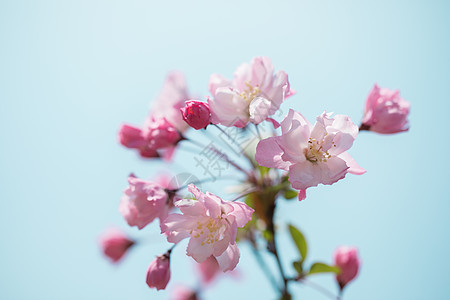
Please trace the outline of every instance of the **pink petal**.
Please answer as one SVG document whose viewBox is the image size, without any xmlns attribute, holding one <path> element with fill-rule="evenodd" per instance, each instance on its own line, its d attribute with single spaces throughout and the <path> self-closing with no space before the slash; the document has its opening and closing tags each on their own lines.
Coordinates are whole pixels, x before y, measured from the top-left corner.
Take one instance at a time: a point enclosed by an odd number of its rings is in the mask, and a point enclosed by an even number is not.
<svg viewBox="0 0 450 300">
<path fill-rule="evenodd" d="M 204 261 L 210 256 L 213 254 L 213 244 L 209 244 L 202 240 L 204 239 L 191 237 L 189 241 L 188 246 L 186 252 L 187 255 L 190 256 L 200 263 Z"/>
<path fill-rule="evenodd" d="M 199 201 L 203 201 L 203 198 L 204 194 L 192 183 L 188 185 L 188 191 L 194 195 L 195 199 L 197 199 Z"/>
<path fill-rule="evenodd" d="M 256 57 L 251 61 L 252 69 L 252 79 L 251 84 L 254 86 L 259 86 L 263 89 L 266 87 L 272 86 L 274 68 L 271 60 L 267 57 Z"/>
<path fill-rule="evenodd" d="M 238 227 L 244 227 L 248 222 L 252 220 L 252 215 L 254 211 L 255 210 L 251 208 L 244 203 L 240 202 L 226 202 L 233 207 L 233 211 L 230 214 L 234 216 Z"/>
<path fill-rule="evenodd" d="M 172 146 L 162 149 L 161 150 L 162 153 L 161 156 L 162 157 L 164 161 L 168 162 L 172 161 L 172 159 L 176 149 L 176 146 Z"/>
<path fill-rule="evenodd" d="M 330 185 L 344 178 L 347 172 L 348 168 L 346 162 L 338 157 L 330 157 L 332 158 L 328 159 L 326 163 L 318 163 L 321 165 L 325 165 L 321 167 L 323 167 L 322 176 L 322 184 L 329 185 Z"/>
<path fill-rule="evenodd" d="M 236 244 L 230 244 L 228 248 L 224 251 L 222 255 L 216 257 L 220 268 L 223 272 L 230 271 L 234 269 L 238 263 L 239 262 L 240 254 L 239 250 Z"/>
<path fill-rule="evenodd" d="M 249 116 L 248 113 L 248 105 L 247 101 L 240 97 L 237 92 L 228 88 L 218 88 L 215 95 L 214 99 L 208 99 L 208 103 L 210 108 L 211 114 L 211 122 L 214 124 L 221 124 L 229 127 L 238 125 L 243 127 L 248 121 Z"/>
<path fill-rule="evenodd" d="M 125 124 L 124 124 L 120 127 L 118 137 L 119 138 L 119 142 L 124 146 L 128 148 L 136 148 L 138 149 L 145 146 L 147 142 L 146 141 L 142 135 L 142 130 L 139 128 L 131 125 Z"/>
<path fill-rule="evenodd" d="M 333 124 L 326 129 L 330 133 L 336 133 L 333 140 L 335 147 L 331 147 L 329 151 L 330 155 L 338 155 L 341 153 L 350 149 L 353 143 L 356 138 L 359 131 L 357 125 L 353 123 L 349 117 L 344 115 L 337 115 L 334 119 Z"/>
<path fill-rule="evenodd" d="M 214 256 L 210 256 L 209 258 L 202 263 L 201 263 L 197 265 L 200 272 L 201 278 L 203 283 L 210 283 L 216 276 L 220 270 L 217 260 Z"/>
<path fill-rule="evenodd" d="M 196 219 L 189 216 L 188 217 L 183 215 L 177 214 L 169 214 L 167 218 L 160 224 L 161 232 L 166 234 L 168 242 L 173 243 L 177 243 L 183 239 L 190 236 L 188 230 L 190 228 L 194 228 L 196 225 Z"/>
<path fill-rule="evenodd" d="M 284 134 L 291 130 L 294 124 L 298 124 L 299 123 L 301 127 L 302 126 L 306 126 L 310 128 L 312 128 L 311 124 L 299 113 L 294 111 L 295 110 L 290 109 L 288 113 L 282 122 L 281 121 L 282 134 Z M 296 121 L 298 122 L 294 122 L 294 120 Z M 309 134 L 308 132 L 308 136 L 309 138 Z M 295 125 L 298 126 L 300 126 L 299 125 Z"/>
<path fill-rule="evenodd" d="M 321 183 L 322 177 L 322 171 L 321 164 L 314 164 L 308 161 L 303 161 L 305 162 L 298 163 L 290 166 L 289 171 L 289 181 L 293 188 L 300 190 L 304 190 L 310 187 L 316 186 Z"/>
<path fill-rule="evenodd" d="M 344 160 L 337 157 L 332 157 L 325 162 L 313 163 L 307 161 L 293 165 L 289 168 L 289 180 L 293 188 L 303 190 L 309 187 L 317 186 L 320 183 L 327 185 L 330 185 L 345 177 L 348 168 Z"/>
<path fill-rule="evenodd" d="M 272 124 L 275 130 L 276 129 L 280 127 L 280 123 L 279 123 L 275 120 L 272 118 L 267 118 L 266 120 L 272 123 Z"/>
<path fill-rule="evenodd" d="M 219 74 L 212 74 L 210 77 L 208 87 L 211 94 L 212 95 L 214 96 L 216 92 L 217 88 L 224 87 L 231 87 L 231 81 Z"/>
<path fill-rule="evenodd" d="M 352 158 L 348 152 L 342 152 L 338 157 L 344 160 L 349 168 L 347 171 L 352 174 L 357 175 L 361 175 L 367 172 L 366 171 L 366 170 L 359 166 L 357 162 Z"/>
<path fill-rule="evenodd" d="M 204 204 L 206 208 L 208 210 L 208 214 L 211 218 L 218 219 L 221 214 L 221 206 L 222 200 L 218 197 L 215 195 L 208 192 L 206 192 L 205 195 L 204 200 Z"/>
<path fill-rule="evenodd" d="M 291 164 L 291 163 L 283 161 L 281 157 L 283 153 L 282 149 L 279 146 L 277 142 L 278 137 L 269 137 L 269 138 L 262 140 L 258 143 L 256 151 L 255 158 L 259 165 L 271 168 L 277 168 L 287 170 Z"/>
<path fill-rule="evenodd" d="M 305 200 L 306 198 L 306 190 L 302 189 L 300 189 L 298 193 L 298 197 L 299 201 Z"/>
<path fill-rule="evenodd" d="M 172 71 L 167 76 L 160 93 L 157 97 L 152 107 L 152 111 L 151 116 L 157 118 L 165 118 L 181 132 L 183 132 L 190 127 L 184 122 L 179 109 L 183 107 L 186 100 L 190 99 L 187 89 L 187 86 L 185 78 L 182 72 L 176 71 Z"/>
<path fill-rule="evenodd" d="M 256 98 L 252 100 L 249 106 L 250 121 L 255 124 L 258 124 L 265 120 L 269 115 L 270 113 L 272 104 L 269 100 L 262 97 L 256 97 Z"/>
<path fill-rule="evenodd" d="M 270 88 L 265 90 L 265 92 L 269 97 L 272 103 L 272 108 L 270 112 L 271 115 L 275 113 L 280 107 L 282 103 L 285 99 L 287 93 L 289 93 L 289 88 L 288 75 L 283 71 L 279 71 L 275 74 L 273 82 Z"/>
<path fill-rule="evenodd" d="M 189 215 L 193 216 L 202 215 L 206 215 L 206 211 L 205 207 L 203 203 L 199 201 L 190 199 L 182 199 L 175 202 L 174 205 L 179 208 L 184 215 Z"/>
<path fill-rule="evenodd" d="M 282 150 L 284 154 L 280 157 L 284 160 L 282 161 L 287 161 L 292 164 L 301 162 L 306 160 L 304 151 L 308 148 L 309 132 L 309 127 L 306 125 L 301 126 L 301 123 L 294 119 L 290 130 L 276 139 L 279 146 Z"/>
</svg>

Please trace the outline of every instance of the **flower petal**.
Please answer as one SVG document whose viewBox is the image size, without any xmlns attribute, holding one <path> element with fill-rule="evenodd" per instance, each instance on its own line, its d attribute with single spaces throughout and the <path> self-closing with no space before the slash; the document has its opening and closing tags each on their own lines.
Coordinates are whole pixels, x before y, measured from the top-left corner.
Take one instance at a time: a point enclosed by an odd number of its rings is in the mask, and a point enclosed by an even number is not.
<svg viewBox="0 0 450 300">
<path fill-rule="evenodd" d="M 206 211 L 204 203 L 201 202 L 196 200 L 190 199 L 182 199 L 175 202 L 174 205 L 179 208 L 184 215 L 189 215 L 193 216 L 202 215 L 206 216 Z"/>
<path fill-rule="evenodd" d="M 304 161 L 290 166 L 289 171 L 289 181 L 294 189 L 304 190 L 310 187 L 316 186 L 321 183 L 322 175 L 322 171 L 321 164 L 314 164 L 308 161 Z"/>
<path fill-rule="evenodd" d="M 254 211 L 255 210 L 251 208 L 244 203 L 240 202 L 226 202 L 233 207 L 233 211 L 229 214 L 234 216 L 238 227 L 244 227 L 248 222 L 252 220 L 252 215 Z"/>
<path fill-rule="evenodd" d="M 189 233 L 187 229 L 196 226 L 196 219 L 190 216 L 186 216 L 179 214 L 169 214 L 164 220 L 164 221 L 160 223 L 161 233 L 166 234 L 168 242 L 173 243 L 177 243 L 183 239 L 189 237 Z"/>
<path fill-rule="evenodd" d="M 277 142 L 278 137 L 270 137 L 260 141 L 257 146 L 256 150 L 255 159 L 259 165 L 271 168 L 277 168 L 287 170 L 291 164 L 291 163 L 283 161 L 281 157 L 283 153 L 282 149 L 279 146 Z"/>
<path fill-rule="evenodd" d="M 352 158 L 348 152 L 342 152 L 338 157 L 344 160 L 349 168 L 347 171 L 352 174 L 357 175 L 361 175 L 367 172 L 366 170 L 359 166 L 357 162 Z"/>
<path fill-rule="evenodd" d="M 186 251 L 187 255 L 192 257 L 199 263 L 203 262 L 204 261 L 210 256 L 213 254 L 213 244 L 209 243 L 207 243 L 203 240 L 204 239 L 191 237 L 189 241 L 188 246 Z"/>
<path fill-rule="evenodd" d="M 262 97 L 256 97 L 256 98 L 252 100 L 249 106 L 250 121 L 255 124 L 258 124 L 265 120 L 269 115 L 270 113 L 272 104 L 269 100 Z"/>
<path fill-rule="evenodd" d="M 211 114 L 211 122 L 214 124 L 221 124 L 228 127 L 233 126 L 243 127 L 247 123 L 249 118 L 248 109 L 248 105 L 247 101 L 240 97 L 237 92 L 228 88 L 218 88 L 215 95 L 214 99 L 208 99 L 208 103 L 210 108 Z"/>
<path fill-rule="evenodd" d="M 236 244 L 234 243 L 235 244 L 230 244 L 228 248 L 224 251 L 222 255 L 216 257 L 220 268 L 223 272 L 230 271 L 234 269 L 239 261 L 240 255 L 239 249 L 238 248 Z"/>
<path fill-rule="evenodd" d="M 225 77 L 219 74 L 213 73 L 210 77 L 208 86 L 210 93 L 214 96 L 216 92 L 217 89 L 221 87 L 230 87 L 231 85 L 231 80 L 226 79 Z"/>
</svg>

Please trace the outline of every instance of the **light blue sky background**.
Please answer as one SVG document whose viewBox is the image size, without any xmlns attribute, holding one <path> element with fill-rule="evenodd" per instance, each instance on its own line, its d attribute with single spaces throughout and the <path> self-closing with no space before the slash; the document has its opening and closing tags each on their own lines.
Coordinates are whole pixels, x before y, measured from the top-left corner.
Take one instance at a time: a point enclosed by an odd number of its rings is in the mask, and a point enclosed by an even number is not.
<svg viewBox="0 0 450 300">
<path fill-rule="evenodd" d="M 340 244 L 358 245 L 363 262 L 359 278 L 347 288 L 344 300 L 413 299 L 448 299 L 450 292 L 449 280 L 450 208 L 448 193 L 449 149 L 447 121 L 450 67 L 449 2 L 445 1 L 196 1 L 44 1 L 4 1 L 0 2 L 0 254 L 0 299 L 169 299 L 170 291 L 177 283 L 186 282 L 194 287 L 190 258 L 184 256 L 182 247 L 174 249 L 172 265 L 173 276 L 167 292 L 155 292 L 145 285 L 145 271 L 155 255 L 165 251 L 167 244 L 157 233 L 157 223 L 140 232 L 127 226 L 116 209 L 129 172 L 148 178 L 167 168 L 160 164 L 141 160 L 132 152 L 122 148 L 116 143 L 116 132 L 122 122 L 141 123 L 148 111 L 149 103 L 158 94 L 166 73 L 175 68 L 186 73 L 190 90 L 206 96 L 209 75 L 216 71 L 230 77 L 238 65 L 258 55 L 269 55 L 277 69 L 285 70 L 298 94 L 286 101 L 282 108 L 286 112 L 291 106 L 311 119 L 324 110 L 347 114 L 359 122 L 366 97 L 375 81 L 384 87 L 399 88 L 404 98 L 412 103 L 410 132 L 391 136 L 361 133 L 350 153 L 369 172 L 362 176 L 350 176 L 333 186 L 310 189 L 306 202 L 281 202 L 277 216 L 280 226 L 292 221 L 304 231 L 310 245 L 310 260 L 330 261 L 334 248 Z M 247 247 L 243 244 L 239 280 L 225 278 L 204 294 L 204 299 L 276 299 L 275 294 L 259 270 Z M 96 243 L 97 236 L 109 225 L 117 225 L 136 237 L 145 237 L 149 242 L 136 249 L 118 266 L 112 266 L 101 256 Z M 191 154 L 179 151 L 170 172 L 196 170 Z M 288 268 L 295 253 L 285 234 L 279 241 L 284 262 Z M 327 299 L 308 287 L 292 287 L 297 299 Z M 334 290 L 335 286 L 331 276 L 319 275 L 312 280 Z M 204 188 L 220 193 L 217 187 L 204 184 Z"/>
</svg>

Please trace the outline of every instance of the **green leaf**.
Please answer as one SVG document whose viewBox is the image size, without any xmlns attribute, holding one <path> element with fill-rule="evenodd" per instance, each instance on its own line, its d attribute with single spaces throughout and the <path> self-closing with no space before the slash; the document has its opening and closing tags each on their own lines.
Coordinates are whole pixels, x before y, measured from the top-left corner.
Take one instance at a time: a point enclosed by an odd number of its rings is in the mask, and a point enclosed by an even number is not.
<svg viewBox="0 0 450 300">
<path fill-rule="evenodd" d="M 301 261 L 300 259 L 301 264 L 306 258 L 307 254 L 307 245 L 306 240 L 302 233 L 295 227 L 293 225 L 289 225 L 289 230 L 292 238 L 301 256 Z"/>
<path fill-rule="evenodd" d="M 339 274 L 340 272 L 340 268 L 335 266 L 331 266 L 324 263 L 317 262 L 312 265 L 308 273 L 308 274 L 323 273 L 332 273 Z"/>
<path fill-rule="evenodd" d="M 294 190 L 286 190 L 283 195 L 285 199 L 290 200 L 288 199 L 293 199 L 297 197 L 298 197 L 298 192 Z"/>
<path fill-rule="evenodd" d="M 299 275 L 303 273 L 303 271 L 302 262 L 300 261 L 294 261 L 293 264 L 294 269 L 298 272 Z"/>
</svg>

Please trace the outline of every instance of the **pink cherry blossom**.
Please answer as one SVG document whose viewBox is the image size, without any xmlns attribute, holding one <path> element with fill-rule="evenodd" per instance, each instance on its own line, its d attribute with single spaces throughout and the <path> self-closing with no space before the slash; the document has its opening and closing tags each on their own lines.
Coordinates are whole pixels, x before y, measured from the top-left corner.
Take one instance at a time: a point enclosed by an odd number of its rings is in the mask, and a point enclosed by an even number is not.
<svg viewBox="0 0 450 300">
<path fill-rule="evenodd" d="M 337 280 L 341 289 L 356 277 L 358 273 L 360 265 L 360 260 L 358 256 L 358 252 L 357 248 L 353 247 L 341 246 L 336 249 L 334 253 L 334 259 L 335 265 L 339 267 L 341 271 L 339 275 L 336 276 L 336 280 Z"/>
<path fill-rule="evenodd" d="M 211 120 L 213 124 L 220 124 L 228 126 L 244 127 L 248 122 L 259 124 L 277 111 L 284 100 L 293 94 L 290 88 L 287 74 L 283 71 L 279 71 L 274 74 L 274 68 L 269 58 L 265 57 L 255 57 L 249 64 L 245 63 L 238 67 L 231 82 L 220 75 L 216 74 L 211 75 L 209 85 L 209 89 L 214 98 L 208 100 L 211 112 Z"/>
<path fill-rule="evenodd" d="M 380 88 L 376 83 L 368 96 L 366 103 L 364 117 L 363 117 L 361 129 L 364 129 L 384 134 L 389 134 L 401 132 L 409 130 L 408 120 L 407 119 L 410 108 L 410 103 L 402 98 L 399 91 L 396 91 L 385 88 Z"/>
<path fill-rule="evenodd" d="M 216 276 L 217 276 L 220 269 L 217 259 L 213 256 L 211 256 L 201 263 L 197 264 L 198 269 L 201 276 L 202 282 L 206 284 L 211 283 Z"/>
<path fill-rule="evenodd" d="M 124 192 L 119 207 L 119 211 L 130 226 L 137 226 L 140 230 L 150 223 L 156 218 L 162 220 L 168 215 L 169 204 L 170 198 L 167 191 L 160 185 L 154 182 L 147 181 L 137 178 L 132 175 L 128 179 L 129 185 Z"/>
<path fill-rule="evenodd" d="M 186 106 L 181 109 L 182 116 L 184 120 L 188 125 L 197 130 L 201 129 L 206 128 L 206 126 L 210 124 L 210 113 L 209 106 L 207 103 L 195 100 L 191 100 L 186 102 Z"/>
<path fill-rule="evenodd" d="M 187 255 L 193 257 L 197 262 L 202 263 L 212 255 L 216 258 L 220 268 L 223 272 L 233 270 L 238 263 L 240 255 L 239 250 L 235 242 L 236 237 L 237 227 L 243 227 L 247 222 L 251 220 L 254 210 L 243 203 L 237 202 L 226 202 L 217 196 L 208 192 L 203 194 L 195 185 L 190 184 L 188 188 L 190 192 L 194 195 L 195 199 L 183 199 L 175 202 L 175 206 L 181 210 L 182 214 L 169 214 L 167 218 L 161 223 L 161 232 L 167 235 L 167 240 L 172 243 L 177 243 L 185 238 L 190 238 L 187 249 Z"/>
<path fill-rule="evenodd" d="M 136 243 L 125 234 L 121 231 L 117 229 L 110 229 L 102 235 L 99 240 L 100 246 L 105 256 L 109 258 L 112 262 L 116 263 L 120 261 L 122 257 L 126 254 L 129 248 Z"/>
<path fill-rule="evenodd" d="M 149 266 L 147 273 L 146 284 L 151 288 L 155 288 L 158 290 L 165 289 L 169 281 L 171 276 L 170 267 L 170 251 L 165 254 L 157 257 Z"/>
<path fill-rule="evenodd" d="M 175 127 L 164 118 L 156 119 L 152 117 L 146 120 L 145 125 L 141 128 L 126 124 L 122 125 L 119 131 L 119 140 L 121 144 L 128 148 L 134 149 L 138 149 L 141 156 L 148 158 L 158 157 L 162 156 L 166 158 L 170 159 L 172 152 L 171 152 L 181 139 L 180 134 Z"/>
<path fill-rule="evenodd" d="M 158 149 L 166 148 L 175 145 L 181 139 L 180 135 L 175 127 L 169 122 L 164 118 L 156 119 L 152 117 L 152 118 L 147 119 L 143 128 L 143 134 L 145 138 L 148 143 L 149 148 Z"/>
<path fill-rule="evenodd" d="M 299 199 L 303 200 L 306 196 L 305 189 L 322 184 L 330 185 L 345 177 L 346 173 L 359 174 L 366 173 L 346 151 L 351 147 L 358 133 L 358 128 L 347 116 L 339 115 L 332 118 L 330 114 L 324 113 L 316 118 L 316 123 L 313 127 L 300 113 L 291 110 L 281 123 L 282 136 L 270 137 L 258 142 L 255 158 L 260 165 L 265 167 L 282 169 L 289 172 L 289 180 L 293 188 L 299 189 Z"/>
<path fill-rule="evenodd" d="M 167 77 L 161 92 L 154 103 L 152 110 L 146 120 L 143 127 L 138 127 L 126 124 L 122 125 L 119 131 L 119 140 L 121 144 L 128 148 L 137 149 L 142 157 L 149 158 L 154 158 L 161 157 L 167 160 L 171 159 L 177 144 L 181 139 L 181 134 L 186 131 L 189 127 L 180 114 L 180 109 L 185 106 L 185 102 L 189 97 L 184 76 L 179 72 L 170 72 Z"/>
<path fill-rule="evenodd" d="M 149 147 L 149 144 L 145 138 L 144 138 L 142 129 L 128 124 L 124 124 L 120 127 L 118 136 L 119 138 L 119 142 L 124 146 L 131 149 L 137 149 L 142 157 L 149 158 L 155 158 L 160 156 L 156 149 Z"/>
<path fill-rule="evenodd" d="M 167 76 L 162 89 L 152 107 L 150 116 L 156 119 L 164 118 L 180 132 L 182 133 L 188 129 L 189 127 L 180 114 L 180 109 L 185 106 L 186 101 L 192 98 L 188 93 L 186 81 L 183 73 L 176 71 L 172 71 Z"/>
</svg>

